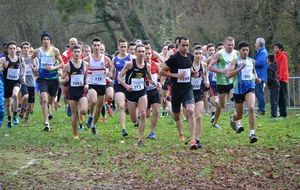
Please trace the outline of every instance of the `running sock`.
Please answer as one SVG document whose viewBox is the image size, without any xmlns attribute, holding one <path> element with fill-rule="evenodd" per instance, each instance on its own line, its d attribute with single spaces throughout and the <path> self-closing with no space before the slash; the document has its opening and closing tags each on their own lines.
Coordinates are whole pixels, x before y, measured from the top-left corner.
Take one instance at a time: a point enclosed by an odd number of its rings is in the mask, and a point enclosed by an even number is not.
<svg viewBox="0 0 300 190">
<path fill-rule="evenodd" d="M 211 117 L 215 115 L 215 112 L 211 112 Z"/>
<path fill-rule="evenodd" d="M 254 134 L 255 134 L 255 130 L 250 130 L 250 132 L 249 136 L 250 136 Z"/>
<path fill-rule="evenodd" d="M 9 116 L 11 115 L 7 116 L 8 121 L 11 122 L 11 116 Z"/>
<path fill-rule="evenodd" d="M 16 118 L 17 116 L 17 112 L 13 112 L 13 118 Z"/>
</svg>

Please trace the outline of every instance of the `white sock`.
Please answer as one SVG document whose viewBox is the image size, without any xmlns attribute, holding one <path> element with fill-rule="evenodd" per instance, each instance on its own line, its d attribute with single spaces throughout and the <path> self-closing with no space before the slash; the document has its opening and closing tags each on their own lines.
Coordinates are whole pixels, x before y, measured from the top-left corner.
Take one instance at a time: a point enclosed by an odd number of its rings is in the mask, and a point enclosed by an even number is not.
<svg viewBox="0 0 300 190">
<path fill-rule="evenodd" d="M 255 135 L 255 130 L 250 130 L 250 135 L 249 136 L 253 135 L 254 133 Z"/>
</svg>

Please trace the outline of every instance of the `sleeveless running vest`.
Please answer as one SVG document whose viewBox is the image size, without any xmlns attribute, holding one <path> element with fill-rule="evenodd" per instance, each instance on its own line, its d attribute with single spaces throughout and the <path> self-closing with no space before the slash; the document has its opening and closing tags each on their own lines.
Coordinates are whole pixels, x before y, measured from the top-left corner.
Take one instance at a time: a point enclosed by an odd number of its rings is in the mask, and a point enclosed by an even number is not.
<svg viewBox="0 0 300 190">
<path fill-rule="evenodd" d="M 69 83 L 70 89 L 74 90 L 79 88 L 83 88 L 85 84 L 84 69 L 84 63 L 82 60 L 80 68 L 76 69 L 71 61 L 70 62 L 70 68 L 69 79 Z"/>
<path fill-rule="evenodd" d="M 150 68 L 151 78 L 154 84 L 149 84 L 147 81 L 147 88 L 146 86 L 147 90 L 157 89 L 155 88 L 157 88 L 158 78 L 158 73 L 159 69 L 156 62 L 155 62 L 151 60 Z"/>
<path fill-rule="evenodd" d="M 244 62 L 246 65 L 238 74 L 234 76 L 233 89 L 234 87 L 233 93 L 236 94 L 243 94 L 247 92 L 251 89 L 254 89 L 255 87 L 255 80 L 253 72 L 254 67 L 253 64 L 253 59 L 252 59 L 248 57 L 245 59 L 241 59 L 239 56 L 237 59 L 237 67 L 235 68 L 239 68 Z"/>
<path fill-rule="evenodd" d="M 230 53 L 228 53 L 225 49 L 221 49 L 223 50 L 220 50 L 220 55 L 219 62 L 217 64 L 217 68 L 220 69 L 224 69 L 229 67 L 231 63 L 232 60 L 237 58 L 239 53 L 238 51 L 234 50 Z M 217 75 L 217 84 L 220 85 L 228 85 L 233 83 L 233 79 L 226 76 L 226 74 L 220 73 L 216 73 Z"/>
<path fill-rule="evenodd" d="M 29 87 L 34 87 L 35 85 L 35 78 L 33 68 L 32 70 L 31 65 L 32 59 L 30 58 L 24 58 L 25 62 L 25 73 L 26 81 L 25 85 Z"/>
<path fill-rule="evenodd" d="M 117 81 L 117 77 L 127 62 L 131 61 L 131 58 L 129 53 L 123 58 L 119 58 L 117 55 L 114 59 L 115 72 L 114 81 L 115 83 L 119 84 L 118 79 Z M 124 78 L 123 78 L 124 80 L 126 79 Z"/>
<path fill-rule="evenodd" d="M 3 73 L 5 81 L 14 81 L 19 82 L 20 76 L 20 68 L 21 60 L 19 56 L 17 59 L 17 61 L 13 62 L 7 55 L 6 60 L 7 62 L 8 60 L 8 67 L 3 69 Z"/>
<path fill-rule="evenodd" d="M 192 70 L 195 71 L 199 72 L 199 77 L 193 77 L 191 78 L 191 82 L 193 89 L 193 91 L 198 91 L 202 89 L 203 89 L 204 85 L 204 74 L 203 76 L 204 71 L 202 63 L 200 63 L 200 67 L 198 71 L 193 67 L 195 66 L 192 66 Z"/>
<path fill-rule="evenodd" d="M 91 85 L 106 85 L 106 72 L 105 59 L 105 55 L 103 54 L 100 59 L 101 60 L 94 60 L 93 56 L 91 55 L 89 55 L 90 62 L 88 70 L 88 76 L 87 74 L 88 80 L 88 84 Z"/>
<path fill-rule="evenodd" d="M 141 91 L 145 89 L 145 80 L 147 72 L 147 64 L 148 63 L 144 62 L 144 67 L 142 69 L 138 68 L 135 60 L 133 60 L 133 65 L 131 69 L 126 73 L 126 77 L 125 79 L 126 83 L 131 85 L 133 89 L 133 91 Z"/>
<path fill-rule="evenodd" d="M 46 67 L 53 66 L 57 65 L 57 63 L 55 59 L 55 56 L 54 51 L 52 45 L 47 52 L 44 52 L 41 47 L 38 49 L 39 53 L 38 59 L 39 61 L 39 76 L 38 78 L 49 80 L 53 79 L 57 79 L 59 75 L 58 76 L 57 70 L 48 71 Z"/>
</svg>

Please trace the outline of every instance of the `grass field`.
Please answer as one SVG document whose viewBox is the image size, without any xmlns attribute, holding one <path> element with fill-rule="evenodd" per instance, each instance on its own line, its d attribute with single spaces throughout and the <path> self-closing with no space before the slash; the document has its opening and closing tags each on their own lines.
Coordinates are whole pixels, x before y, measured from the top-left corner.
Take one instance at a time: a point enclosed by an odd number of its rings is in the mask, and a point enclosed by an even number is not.
<svg viewBox="0 0 300 190">
<path fill-rule="evenodd" d="M 209 124 L 209 117 L 205 115 L 202 138 L 203 148 L 191 151 L 186 144 L 179 142 L 177 130 L 174 123 L 170 117 L 159 119 L 156 132 L 158 140 L 146 140 L 146 147 L 136 147 L 137 130 L 127 119 L 127 129 L 130 137 L 123 140 L 117 114 L 112 118 L 108 118 L 108 123 L 102 124 L 99 120 L 98 135 L 93 136 L 89 130 L 80 132 L 80 141 L 74 141 L 71 128 L 71 120 L 62 109 L 54 113 L 54 118 L 51 122 L 52 130 L 48 132 L 43 132 L 42 117 L 38 103 L 35 112 L 30 119 L 30 123 L 26 127 L 21 121 L 21 125 L 9 129 L 4 126 L 0 129 L 0 189 L 300 189 L 300 114 L 296 112 L 290 113 L 287 119 L 274 122 L 270 120 L 268 115 L 257 119 L 257 125 L 261 125 L 255 130 L 260 140 L 255 144 L 250 144 L 248 137 L 249 132 L 248 119 L 244 118 L 243 123 L 246 130 L 240 134 L 236 134 L 229 125 L 229 112 L 221 116 L 222 130 L 211 128 Z M 145 137 L 149 132 L 149 122 L 146 129 Z M 185 132 L 188 137 L 188 129 L 185 122 Z"/>
</svg>

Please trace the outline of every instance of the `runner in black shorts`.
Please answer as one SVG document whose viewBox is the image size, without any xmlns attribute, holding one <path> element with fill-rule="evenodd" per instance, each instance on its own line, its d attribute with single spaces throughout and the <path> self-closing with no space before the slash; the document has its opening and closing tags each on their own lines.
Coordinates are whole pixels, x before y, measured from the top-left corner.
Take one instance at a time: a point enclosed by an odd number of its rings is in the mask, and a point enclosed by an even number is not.
<svg viewBox="0 0 300 190">
<path fill-rule="evenodd" d="M 179 132 L 180 140 L 185 142 L 185 138 L 183 134 L 183 126 L 181 116 L 181 103 L 186 109 L 186 114 L 190 129 L 191 140 L 191 144 L 190 149 L 196 149 L 197 145 L 195 139 L 194 116 L 194 109 L 195 105 L 193 91 L 191 83 L 191 76 L 192 74 L 191 69 L 194 57 L 192 54 L 188 53 L 189 44 L 189 40 L 182 36 L 179 40 L 179 44 L 178 51 L 167 60 L 160 73 L 163 76 L 172 77 L 172 88 L 171 92 L 172 98 L 172 110 L 177 127 Z"/>
<path fill-rule="evenodd" d="M 43 32 L 41 36 L 41 40 L 43 44 L 41 48 L 35 49 L 31 58 L 34 60 L 35 58 L 39 58 L 39 66 L 38 77 L 37 81 L 39 90 L 41 95 L 42 109 L 44 120 L 45 131 L 50 131 L 50 128 L 48 114 L 48 108 L 53 102 L 55 98 L 59 83 L 58 78 L 59 76 L 57 70 L 63 68 L 63 62 L 59 50 L 53 46 L 52 46 L 50 42 L 51 38 L 50 34 L 47 32 Z"/>
<path fill-rule="evenodd" d="M 30 52 L 31 44 L 28 42 L 24 42 L 21 44 L 22 54 L 22 55 L 25 61 L 25 72 L 26 80 L 24 84 L 22 84 L 21 89 L 22 100 L 21 103 L 21 110 L 19 114 L 19 115 L 22 119 L 25 111 L 25 117 L 24 119 L 25 123 L 28 121 L 29 113 L 33 111 L 33 107 L 35 99 L 35 75 L 38 71 L 36 65 L 36 60 L 31 60 Z M 27 109 L 24 108 L 26 103 L 28 103 Z"/>
<path fill-rule="evenodd" d="M 193 87 L 193 91 L 195 100 L 195 121 L 196 119 L 195 128 L 195 132 L 197 148 L 201 148 L 200 139 L 201 132 L 202 128 L 202 116 L 204 104 L 204 98 L 205 94 L 204 93 L 204 89 L 209 87 L 208 75 L 207 74 L 206 64 L 203 62 L 201 62 L 202 55 L 202 51 L 201 46 L 197 45 L 193 47 L 194 60 L 192 70 L 197 74 L 192 78 L 191 82 Z"/>
<path fill-rule="evenodd" d="M 147 96 L 146 92 L 145 79 L 147 77 L 151 85 L 152 81 L 150 73 L 150 68 L 147 68 L 147 63 L 144 61 L 145 49 L 144 45 L 140 44 L 136 46 L 136 61 L 135 59 L 131 62 L 126 63 L 124 67 L 118 76 L 118 81 L 127 89 L 126 94 L 126 98 L 128 101 L 127 103 L 132 123 L 137 123 L 137 107 L 138 109 L 138 114 L 140 119 L 139 126 L 139 131 L 138 146 L 143 145 L 144 132 L 146 123 Z M 125 76 L 125 80 L 124 82 L 123 76 Z"/>
<path fill-rule="evenodd" d="M 151 84 L 147 83 L 147 88 L 146 86 L 148 104 L 147 109 L 147 118 L 151 117 L 150 116 L 150 108 L 152 111 L 152 115 L 150 133 L 147 137 L 151 139 L 156 139 L 156 136 L 154 132 L 156 125 L 159 113 L 161 99 L 160 98 L 159 90 L 160 86 L 161 86 L 159 82 L 158 83 L 159 77 L 160 67 L 158 63 L 153 61 L 151 58 L 152 54 L 150 48 L 146 48 L 145 55 L 146 53 L 146 61 L 150 66 L 150 71 L 152 79 L 152 80 L 154 84 Z"/>
<path fill-rule="evenodd" d="M 92 41 L 92 45 L 93 53 L 89 56 L 83 59 L 89 63 L 88 69 L 88 73 L 87 75 L 89 88 L 88 95 L 88 99 L 90 106 L 90 113 L 88 121 L 88 123 L 91 128 L 92 134 L 96 135 L 96 125 L 98 121 L 101 111 L 105 101 L 106 79 L 106 69 L 111 67 L 111 61 L 109 57 L 102 53 L 101 52 L 101 43 L 100 39 L 96 37 Z"/>
<path fill-rule="evenodd" d="M 72 57 L 64 67 L 62 76 L 64 83 L 68 83 L 69 89 L 69 104 L 71 108 L 72 114 L 72 124 L 74 139 L 77 140 L 79 139 L 78 135 L 78 131 L 79 117 L 84 117 L 84 115 L 86 115 L 88 107 L 88 101 L 86 95 L 88 90 L 88 86 L 87 81 L 86 72 L 88 65 L 88 63 L 84 61 L 80 58 L 81 56 L 82 51 L 80 46 L 76 45 L 72 47 Z"/>
<path fill-rule="evenodd" d="M 6 107 L 7 116 L 8 120 L 7 123 L 7 127 L 10 128 L 12 127 L 11 118 L 11 100 L 9 99 L 13 98 L 14 101 L 12 109 L 13 113 L 13 124 L 18 126 L 19 122 L 19 121 L 17 117 L 18 105 L 18 95 L 20 88 L 20 82 L 25 82 L 25 66 L 24 59 L 20 57 L 18 57 L 16 53 L 17 47 L 16 42 L 12 41 L 8 43 L 8 55 L 0 59 L 0 64 L 3 69 L 4 83 L 4 95 Z M 21 73 L 22 70 L 22 75 Z"/>
</svg>

